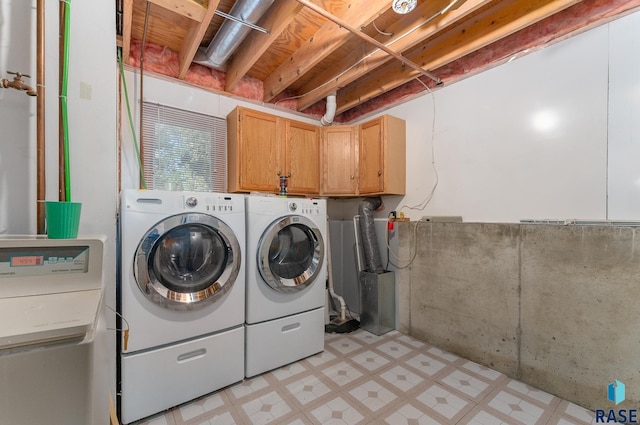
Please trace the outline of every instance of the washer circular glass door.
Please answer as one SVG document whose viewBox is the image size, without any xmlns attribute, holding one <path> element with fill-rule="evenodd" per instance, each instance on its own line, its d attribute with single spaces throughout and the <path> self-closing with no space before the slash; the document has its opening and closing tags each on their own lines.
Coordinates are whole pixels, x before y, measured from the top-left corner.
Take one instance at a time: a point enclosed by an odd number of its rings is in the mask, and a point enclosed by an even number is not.
<svg viewBox="0 0 640 425">
<path fill-rule="evenodd" d="M 263 234 L 260 240 L 258 250 L 258 268 L 263 279 L 273 289 L 280 292 L 296 292 L 304 289 L 313 283 L 320 271 L 324 260 L 324 242 L 318 227 L 308 218 L 301 216 L 287 216 L 273 222 Z"/>
<path fill-rule="evenodd" d="M 158 223 L 145 234 L 138 245 L 134 260 L 134 276 L 140 290 L 148 299 L 168 309 L 181 310 L 192 310 L 208 305 L 232 287 L 238 275 L 241 263 L 241 253 L 239 243 L 231 228 L 225 223 L 211 215 L 199 213 L 186 213 L 169 217 Z"/>
</svg>

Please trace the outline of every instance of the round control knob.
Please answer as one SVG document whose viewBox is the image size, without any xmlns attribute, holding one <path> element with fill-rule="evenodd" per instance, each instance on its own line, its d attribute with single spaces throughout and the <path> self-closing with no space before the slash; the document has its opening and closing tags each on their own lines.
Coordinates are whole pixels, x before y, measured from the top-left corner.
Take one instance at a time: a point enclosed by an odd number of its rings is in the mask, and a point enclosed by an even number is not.
<svg viewBox="0 0 640 425">
<path fill-rule="evenodd" d="M 198 202 L 197 198 L 195 197 L 188 197 L 185 202 L 186 206 L 192 208 L 197 206 Z"/>
<path fill-rule="evenodd" d="M 289 209 L 292 211 L 296 211 L 297 209 L 297 204 L 295 202 L 291 202 L 289 205 Z"/>
</svg>

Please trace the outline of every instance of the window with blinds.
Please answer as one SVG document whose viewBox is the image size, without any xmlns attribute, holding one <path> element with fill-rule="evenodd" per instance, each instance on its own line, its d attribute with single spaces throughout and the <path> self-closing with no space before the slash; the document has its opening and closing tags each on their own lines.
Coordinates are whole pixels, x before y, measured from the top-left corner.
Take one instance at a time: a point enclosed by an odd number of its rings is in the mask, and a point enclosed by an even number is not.
<svg viewBox="0 0 640 425">
<path fill-rule="evenodd" d="M 148 189 L 222 192 L 226 192 L 226 119 L 193 112 L 158 104 L 143 102 L 142 134 L 142 160 L 146 184 Z"/>
</svg>

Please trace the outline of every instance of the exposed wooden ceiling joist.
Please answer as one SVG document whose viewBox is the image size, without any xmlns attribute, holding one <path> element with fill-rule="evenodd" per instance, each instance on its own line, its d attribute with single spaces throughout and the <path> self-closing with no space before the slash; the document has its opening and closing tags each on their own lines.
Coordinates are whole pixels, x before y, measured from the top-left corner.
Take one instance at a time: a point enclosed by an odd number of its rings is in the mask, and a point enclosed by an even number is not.
<svg viewBox="0 0 640 425">
<path fill-rule="evenodd" d="M 329 21 L 324 25 L 309 39 L 288 58 L 282 64 L 276 71 L 264 81 L 264 101 L 268 102 L 274 98 L 281 92 L 295 82 L 301 74 L 306 74 L 328 56 L 341 45 L 345 43 L 350 35 L 348 30 L 339 26 L 335 22 Z M 360 26 L 368 23 L 388 8 L 388 0 L 358 0 L 346 8 L 337 12 L 342 15 L 345 22 L 353 26 Z M 296 1 L 300 4 L 305 4 L 298 1 Z"/>
<path fill-rule="evenodd" d="M 500 2 L 489 10 L 484 10 L 462 24 L 442 33 L 437 37 L 418 47 L 416 47 L 405 53 L 408 58 L 421 66 L 431 69 L 436 69 L 479 49 L 504 38 L 532 23 L 539 21 L 580 1 L 578 0 L 531 0 L 524 6 L 518 0 L 506 0 Z M 343 112 L 361 103 L 399 86 L 419 76 L 415 71 L 394 63 L 389 64 L 366 76 L 357 82 L 341 90 L 337 102 L 337 113 Z"/>
<path fill-rule="evenodd" d="M 385 28 L 385 32 L 393 34 L 385 44 L 401 53 L 419 44 L 424 40 L 438 32 L 440 28 L 452 25 L 494 0 L 468 0 L 459 7 L 444 15 L 440 13 L 451 4 L 451 0 L 437 1 L 423 2 L 419 7 L 419 14 L 409 14 L 389 27 Z M 395 59 L 380 49 L 375 49 L 368 54 L 346 57 L 336 68 L 341 71 L 332 76 L 330 80 L 319 81 L 323 78 L 327 75 L 320 75 L 299 89 L 304 95 L 298 100 L 298 110 L 303 110 L 319 101 L 337 90 L 350 84 L 364 75 Z"/>
<path fill-rule="evenodd" d="M 280 0 L 274 8 L 261 23 L 262 26 L 271 30 L 268 34 L 253 31 L 243 42 L 236 55 L 232 57 L 227 69 L 226 84 L 225 90 L 232 91 L 241 79 L 249 72 L 251 68 L 262 56 L 265 52 L 277 39 L 285 29 L 295 18 L 302 8 L 302 5 L 295 0 Z"/>
</svg>

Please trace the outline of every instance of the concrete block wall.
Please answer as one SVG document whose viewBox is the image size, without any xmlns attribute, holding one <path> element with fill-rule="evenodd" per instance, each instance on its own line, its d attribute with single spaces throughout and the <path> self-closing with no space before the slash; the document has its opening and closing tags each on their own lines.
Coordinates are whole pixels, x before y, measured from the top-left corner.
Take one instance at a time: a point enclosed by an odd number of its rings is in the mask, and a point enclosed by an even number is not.
<svg viewBox="0 0 640 425">
<path fill-rule="evenodd" d="M 398 298 L 398 330 L 484 365 L 589 409 L 607 409 L 614 406 L 607 400 L 607 385 L 616 379 L 626 383 L 626 401 L 615 408 L 636 408 L 640 403 L 640 316 L 640 249 L 639 229 L 635 227 L 474 223 L 412 223 L 401 223 L 399 230 L 399 254 L 408 260 L 415 253 L 415 258 L 409 267 L 396 272 Z"/>
</svg>

